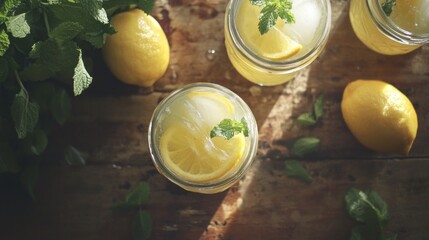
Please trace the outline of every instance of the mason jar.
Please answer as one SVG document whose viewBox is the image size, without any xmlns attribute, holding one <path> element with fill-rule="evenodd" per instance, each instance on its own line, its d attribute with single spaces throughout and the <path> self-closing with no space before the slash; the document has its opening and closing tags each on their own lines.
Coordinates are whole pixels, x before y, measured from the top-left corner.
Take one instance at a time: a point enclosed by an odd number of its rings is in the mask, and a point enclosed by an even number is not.
<svg viewBox="0 0 429 240">
<path fill-rule="evenodd" d="M 154 164 L 158 171 L 169 180 L 186 190 L 201 193 L 215 193 L 223 191 L 231 186 L 243 177 L 255 158 L 258 144 L 258 130 L 256 121 L 250 108 L 237 94 L 222 86 L 211 83 L 193 83 L 173 92 L 159 103 L 154 111 L 149 125 L 148 140 L 150 153 Z M 210 137 L 210 130 L 224 118 L 234 119 L 238 121 L 243 121 L 247 122 L 248 137 L 241 133 L 228 140 L 220 136 Z M 199 171 L 194 166 L 188 167 L 182 167 L 184 161 L 189 163 L 190 159 L 194 160 L 189 164 L 209 170 L 208 173 Z M 228 162 L 230 158 L 235 161 Z M 209 168 L 204 165 L 210 164 Z"/>
<path fill-rule="evenodd" d="M 416 6 L 408 5 L 410 1 L 403 1 L 397 0 L 392 12 L 388 16 L 382 7 L 383 0 L 351 0 L 349 14 L 352 27 L 355 33 L 362 43 L 372 50 L 381 54 L 390 55 L 394 55 L 405 54 L 412 51 L 429 42 L 429 1 L 413 1 L 414 4 L 419 3 L 423 6 Z"/>
<path fill-rule="evenodd" d="M 293 78 L 304 68 L 311 64 L 320 54 L 324 48 L 327 42 L 331 26 L 331 6 L 329 0 L 300 0 L 293 1 L 293 6 L 291 10 L 295 17 L 295 23 L 291 24 L 285 24 L 284 32 L 291 38 L 302 45 L 302 49 L 295 55 L 289 58 L 283 59 L 271 59 L 261 56 L 255 48 L 246 43 L 243 39 L 243 35 L 238 28 L 237 23 L 240 11 L 244 4 L 248 4 L 249 0 L 231 0 L 227 6 L 225 15 L 225 43 L 228 56 L 230 61 L 236 70 L 245 78 L 250 81 L 259 85 L 278 85 L 287 82 Z M 245 26 L 257 28 L 257 23 L 253 26 Z M 252 17 L 257 19 L 258 15 Z"/>
</svg>

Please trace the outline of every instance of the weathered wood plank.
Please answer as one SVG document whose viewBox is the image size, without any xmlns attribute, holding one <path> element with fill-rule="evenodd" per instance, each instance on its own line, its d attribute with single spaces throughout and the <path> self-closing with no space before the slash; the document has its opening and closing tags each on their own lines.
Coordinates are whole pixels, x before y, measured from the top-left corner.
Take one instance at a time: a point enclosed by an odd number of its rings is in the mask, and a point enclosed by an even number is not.
<svg viewBox="0 0 429 240">
<path fill-rule="evenodd" d="M 389 203 L 390 221 L 386 230 L 399 233 L 399 239 L 415 240 L 429 238 L 429 234 L 426 230 L 429 219 L 429 209 L 425 207 L 429 198 L 429 161 L 417 159 L 397 160 L 324 160 L 306 163 L 307 167 L 316 180 L 310 185 L 283 175 L 283 159 L 260 158 L 246 177 L 228 192 L 212 195 L 204 195 L 187 192 L 176 187 L 156 172 L 149 159 L 143 159 L 143 166 L 134 167 L 100 166 L 89 166 L 80 168 L 66 167 L 43 167 L 37 197 L 33 206 L 15 204 L 1 207 L 0 239 L 130 239 L 132 219 L 136 211 L 114 212 L 109 208 L 125 196 L 127 192 L 141 180 L 148 181 L 151 187 L 151 199 L 146 207 L 154 219 L 153 239 L 314 239 L 348 239 L 353 222 L 346 214 L 343 197 L 346 190 L 350 187 L 364 189 L 373 188 Z"/>
</svg>

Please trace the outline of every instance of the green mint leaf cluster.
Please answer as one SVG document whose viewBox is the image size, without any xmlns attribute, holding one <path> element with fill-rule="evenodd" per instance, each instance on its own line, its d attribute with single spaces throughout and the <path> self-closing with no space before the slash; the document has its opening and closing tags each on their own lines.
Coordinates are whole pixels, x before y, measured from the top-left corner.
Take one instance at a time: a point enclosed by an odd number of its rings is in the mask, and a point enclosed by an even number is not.
<svg viewBox="0 0 429 240">
<path fill-rule="evenodd" d="M 382 3 L 381 6 L 384 12 L 387 16 L 391 16 L 389 15 L 391 14 L 396 3 L 396 0 L 384 0 L 386 1 Z"/>
<path fill-rule="evenodd" d="M 148 204 L 150 193 L 150 189 L 149 185 L 145 182 L 140 182 L 132 191 L 128 193 L 124 201 L 116 204 L 113 207 L 114 210 L 120 210 L 135 209 L 136 207 L 139 209 L 134 219 L 133 224 L 133 239 L 138 240 L 146 240 L 150 239 L 151 234 L 152 230 L 152 225 L 153 225 L 151 216 L 148 212 L 142 209 L 142 205 Z"/>
<path fill-rule="evenodd" d="M 396 235 L 388 237 L 384 237 L 384 228 L 388 221 L 388 208 L 386 203 L 374 190 L 369 190 L 365 192 L 351 187 L 345 194 L 345 199 L 346 209 L 350 216 L 357 221 L 357 225 L 353 228 L 350 239 L 354 240 L 375 239 L 385 240 L 389 239 L 393 240 L 397 238 Z"/>
<path fill-rule="evenodd" d="M 37 174 L 33 174 L 49 142 L 48 136 L 52 129 L 65 123 L 71 114 L 71 95 L 79 95 L 92 84 L 91 67 L 91 59 L 94 48 L 101 48 L 104 44 L 107 36 L 116 33 L 109 20 L 110 15 L 130 4 L 135 4 L 148 13 L 153 6 L 153 0 L 19 0 L 0 0 L 0 7 L 0 174 L 12 173 L 21 176 L 22 183 L 27 187 L 30 196 L 34 197 L 33 191 L 36 180 Z M 84 165 L 85 161 L 76 149 L 68 147 L 65 151 L 66 162 L 71 165 Z M 109 11 L 104 7 L 109 2 Z"/>
<path fill-rule="evenodd" d="M 248 125 L 244 118 L 244 116 L 239 122 L 235 120 L 231 119 L 223 119 L 218 125 L 218 126 L 213 127 L 213 128 L 210 133 L 210 137 L 212 138 L 217 136 L 221 136 L 228 140 L 232 138 L 236 135 L 242 132 L 245 137 L 248 137 Z"/>
<path fill-rule="evenodd" d="M 311 183 L 313 180 L 312 176 L 309 174 L 307 170 L 304 166 L 302 162 L 295 160 L 288 160 L 286 161 L 285 162 L 285 172 L 287 176 L 292 177 L 299 179 L 308 183 Z"/>
<path fill-rule="evenodd" d="M 303 125 L 307 126 L 311 126 L 315 125 L 318 121 L 318 120 L 322 118 L 324 114 L 323 105 L 324 107 L 324 97 L 325 96 L 321 95 L 319 96 L 318 96 L 313 106 L 313 108 L 312 112 L 309 112 L 301 114 L 297 119 L 298 122 Z"/>
<path fill-rule="evenodd" d="M 261 12 L 259 17 L 259 21 L 258 28 L 261 35 L 267 33 L 276 23 L 279 17 L 280 18 L 287 23 L 294 23 L 295 19 L 293 14 L 291 10 L 292 8 L 292 0 L 250 0 L 251 4 L 262 7 Z"/>
</svg>

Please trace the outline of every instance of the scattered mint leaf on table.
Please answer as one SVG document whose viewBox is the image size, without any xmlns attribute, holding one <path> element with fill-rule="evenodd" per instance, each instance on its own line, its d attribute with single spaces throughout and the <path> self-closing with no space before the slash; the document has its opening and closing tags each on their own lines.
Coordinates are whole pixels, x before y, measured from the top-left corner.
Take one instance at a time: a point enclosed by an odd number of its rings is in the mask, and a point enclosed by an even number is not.
<svg viewBox="0 0 429 240">
<path fill-rule="evenodd" d="M 145 204 L 149 201 L 150 193 L 150 189 L 149 185 L 145 182 L 140 182 L 131 192 L 126 195 L 125 201 L 118 203 L 113 206 L 114 209 L 125 209 L 130 208 L 139 207 L 144 204 Z"/>
<path fill-rule="evenodd" d="M 133 239 L 136 240 L 149 240 L 151 235 L 153 222 L 152 223 L 152 219 L 150 215 L 147 211 L 143 210 L 139 210 L 139 211 L 136 216 L 133 223 Z"/>
<path fill-rule="evenodd" d="M 246 137 L 248 137 L 248 125 L 244 118 L 244 117 L 239 121 L 231 119 L 224 119 L 216 126 L 211 130 L 210 135 L 211 138 L 218 136 L 221 136 L 228 140 L 240 133 L 244 133 L 242 134 Z"/>
<path fill-rule="evenodd" d="M 392 240 L 396 239 L 396 235 L 385 237 L 383 229 L 388 220 L 388 215 L 387 204 L 374 190 L 369 190 L 365 192 L 354 188 L 351 188 L 346 192 L 345 197 L 346 209 L 350 216 L 359 223 L 352 229 L 351 240 L 369 239 L 382 240 L 390 239 Z"/>
<path fill-rule="evenodd" d="M 317 122 L 313 114 L 314 113 L 302 113 L 297 119 L 298 123 L 299 123 L 305 126 L 312 126 L 316 124 Z"/>
<path fill-rule="evenodd" d="M 313 108 L 312 112 L 309 112 L 301 114 L 297 119 L 298 123 L 299 123 L 305 126 L 312 126 L 314 125 L 323 117 L 324 113 L 324 97 L 325 96 L 322 95 L 318 96 L 313 106 Z"/>
<path fill-rule="evenodd" d="M 324 95 L 319 95 L 321 96 L 318 96 L 315 102 L 314 107 L 314 115 L 316 120 L 319 120 L 322 116 L 323 118 L 324 112 Z"/>
<path fill-rule="evenodd" d="M 292 152 L 295 156 L 302 157 L 313 152 L 317 150 L 320 144 L 320 139 L 319 139 L 315 137 L 303 137 L 301 138 L 300 138 L 293 144 L 292 148 Z"/>
<path fill-rule="evenodd" d="M 295 160 L 288 160 L 286 161 L 285 162 L 285 172 L 287 176 L 296 178 L 304 181 L 308 183 L 311 183 L 313 180 L 312 176 L 311 176 L 307 170 L 303 165 L 302 162 Z"/>
<path fill-rule="evenodd" d="M 259 17 L 259 21 L 258 28 L 261 35 L 267 33 L 276 23 L 279 17 L 287 23 L 295 23 L 295 18 L 291 10 L 292 8 L 292 0 L 250 0 L 251 4 L 262 7 L 262 9 Z"/>
<path fill-rule="evenodd" d="M 149 200 L 150 192 L 150 188 L 147 182 L 141 182 L 132 190 L 127 195 L 124 201 L 116 204 L 111 208 L 114 210 L 120 210 L 133 209 L 138 207 L 139 209 L 135 218 L 133 222 L 133 239 L 138 240 L 145 240 L 149 239 L 152 231 L 152 219 L 149 213 L 142 209 L 142 205 L 146 204 Z"/>
</svg>

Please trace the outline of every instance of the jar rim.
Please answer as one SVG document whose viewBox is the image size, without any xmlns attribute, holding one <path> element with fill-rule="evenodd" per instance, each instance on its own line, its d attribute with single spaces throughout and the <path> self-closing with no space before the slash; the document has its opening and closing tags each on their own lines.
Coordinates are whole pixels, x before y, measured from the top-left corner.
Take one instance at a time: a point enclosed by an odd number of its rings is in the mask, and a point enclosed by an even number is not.
<svg viewBox="0 0 429 240">
<path fill-rule="evenodd" d="M 397 41 L 410 45 L 418 45 L 423 44 L 429 42 L 429 33 L 414 33 L 408 30 L 404 29 L 400 27 L 391 19 L 386 15 L 382 8 L 381 4 L 379 0 L 366 0 L 365 2 L 371 16 L 374 22 L 381 31 L 390 38 Z"/>
<path fill-rule="evenodd" d="M 317 0 L 322 3 L 326 10 L 324 19 L 326 23 L 319 39 L 309 51 L 300 57 L 294 57 L 284 60 L 272 60 L 261 57 L 246 45 L 242 39 L 235 24 L 236 18 L 238 14 L 238 4 L 246 0 L 230 0 L 230 1 L 227 7 L 226 21 L 228 27 L 227 32 L 236 48 L 240 53 L 243 56 L 249 61 L 255 64 L 256 66 L 274 71 L 286 71 L 286 72 L 299 70 L 307 66 L 320 54 L 327 42 L 331 27 L 331 5 L 329 0 Z"/>
<path fill-rule="evenodd" d="M 202 193 L 213 193 L 225 190 L 227 188 L 240 179 L 248 170 L 256 157 L 256 154 L 258 142 L 258 130 L 255 118 L 249 106 L 235 93 L 229 89 L 218 84 L 205 82 L 194 83 L 189 84 L 172 92 L 158 104 L 153 113 L 149 124 L 148 137 L 149 150 L 153 162 L 157 170 L 169 180 L 187 190 Z M 245 117 L 248 121 L 249 133 L 249 149 L 246 156 L 242 160 L 242 165 L 238 168 L 236 173 L 216 181 L 202 183 L 189 181 L 181 178 L 169 169 L 163 162 L 158 146 L 159 144 L 156 135 L 156 129 L 157 121 L 160 115 L 170 103 L 180 97 L 182 93 L 185 93 L 195 88 L 202 88 L 214 89 L 221 92 L 232 96 L 243 110 Z"/>
</svg>

